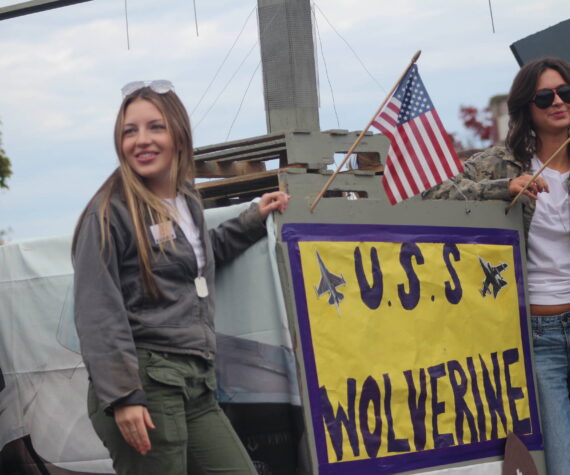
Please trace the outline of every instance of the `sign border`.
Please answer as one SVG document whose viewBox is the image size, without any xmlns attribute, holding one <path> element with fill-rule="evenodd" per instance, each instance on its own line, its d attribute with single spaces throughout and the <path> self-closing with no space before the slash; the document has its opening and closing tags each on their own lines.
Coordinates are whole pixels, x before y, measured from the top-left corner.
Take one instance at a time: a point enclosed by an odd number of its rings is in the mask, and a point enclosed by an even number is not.
<svg viewBox="0 0 570 475">
<path fill-rule="evenodd" d="M 389 474 L 427 468 L 503 455 L 507 438 L 442 448 L 363 460 L 329 463 L 328 458 L 326 439 L 320 406 L 319 387 L 302 269 L 299 242 L 323 241 L 340 242 L 391 242 L 480 244 L 511 245 L 513 249 L 519 308 L 521 336 L 525 367 L 532 433 L 519 436 L 529 450 L 543 450 L 533 373 L 523 271 L 522 265 L 519 234 L 517 230 L 490 228 L 431 226 L 307 223 L 284 223 L 281 232 L 283 241 L 287 243 L 305 372 L 319 473 L 325 475 L 338 475 L 352 473 L 356 468 L 361 475 Z"/>
</svg>

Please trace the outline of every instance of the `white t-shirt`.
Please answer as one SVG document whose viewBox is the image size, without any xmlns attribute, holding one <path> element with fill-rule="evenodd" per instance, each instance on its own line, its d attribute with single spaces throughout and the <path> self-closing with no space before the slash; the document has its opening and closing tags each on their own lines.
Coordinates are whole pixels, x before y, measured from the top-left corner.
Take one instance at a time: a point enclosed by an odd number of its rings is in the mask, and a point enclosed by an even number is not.
<svg viewBox="0 0 570 475">
<path fill-rule="evenodd" d="M 557 171 L 546 167 L 541 175 L 548 184 L 550 192 L 539 193 L 535 211 L 529 228 L 527 266 L 530 303 L 540 305 L 570 304 L 570 205 L 567 182 L 569 172 L 562 174 Z M 543 163 L 535 156 L 532 160 L 532 168 L 533 172 L 537 171 Z"/>
<path fill-rule="evenodd" d="M 172 206 L 176 206 L 177 213 L 174 213 L 174 218 L 183 232 L 186 238 L 191 245 L 195 254 L 199 270 L 200 270 L 204 267 L 205 263 L 204 251 L 199 232 L 193 220 L 187 205 L 185 197 L 182 195 L 178 194 L 175 200 L 169 199 L 165 199 L 166 202 Z"/>
</svg>

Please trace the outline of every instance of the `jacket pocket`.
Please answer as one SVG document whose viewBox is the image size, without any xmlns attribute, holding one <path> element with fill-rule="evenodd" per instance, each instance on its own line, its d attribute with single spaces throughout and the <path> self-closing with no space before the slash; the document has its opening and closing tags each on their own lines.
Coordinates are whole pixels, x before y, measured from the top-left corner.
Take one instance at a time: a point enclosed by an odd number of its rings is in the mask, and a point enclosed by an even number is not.
<svg viewBox="0 0 570 475">
<path fill-rule="evenodd" d="M 144 388 L 149 402 L 149 407 L 156 407 L 166 414 L 175 415 L 179 416 L 184 414 L 185 387 L 185 377 L 175 368 L 169 367 L 165 365 L 157 366 L 146 366 L 145 371 L 147 378 L 147 383 Z M 153 355 L 152 361 L 160 358 Z"/>
<path fill-rule="evenodd" d="M 153 353 L 144 371 L 144 388 L 147 398 L 149 412 L 157 430 L 151 436 L 158 440 L 174 445 L 184 445 L 187 439 L 185 411 L 184 378 L 176 369 L 163 364 L 163 358 Z"/>
<path fill-rule="evenodd" d="M 185 380 L 184 376 L 180 374 L 177 370 L 173 368 L 157 367 L 147 367 L 146 370 L 147 374 L 151 380 L 162 385 L 183 389 L 185 385 Z"/>
<path fill-rule="evenodd" d="M 140 277 L 130 284 L 128 290 L 130 294 L 125 300 L 129 312 L 134 320 L 145 327 L 175 327 L 188 326 L 189 318 L 193 318 L 198 309 L 197 305 L 189 305 L 190 302 L 197 301 L 196 290 L 184 266 L 180 263 L 173 262 L 153 266 L 152 271 L 160 293 L 159 297 L 153 297 L 145 294 Z"/>
</svg>

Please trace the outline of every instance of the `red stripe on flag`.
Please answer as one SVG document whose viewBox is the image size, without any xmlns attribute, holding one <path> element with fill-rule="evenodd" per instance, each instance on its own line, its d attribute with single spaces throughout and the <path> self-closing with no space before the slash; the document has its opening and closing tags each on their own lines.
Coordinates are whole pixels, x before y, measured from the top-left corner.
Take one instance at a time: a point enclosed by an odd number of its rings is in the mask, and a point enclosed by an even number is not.
<svg viewBox="0 0 570 475">
<path fill-rule="evenodd" d="M 395 129 L 397 122 L 396 120 L 388 116 L 383 115 L 378 117 L 377 116 L 377 120 L 373 121 L 372 125 L 373 125 L 379 129 L 382 133 Z"/>
<path fill-rule="evenodd" d="M 417 123 L 418 129 L 423 130 L 424 143 L 426 147 L 430 152 L 430 156 L 437 171 L 435 178 L 437 180 L 435 184 L 440 183 L 448 178 L 449 174 L 440 156 L 441 152 L 437 151 L 441 149 L 433 140 L 434 136 L 435 136 L 433 128 L 435 124 L 430 121 L 430 117 L 429 112 L 422 116 L 420 122 Z"/>
<path fill-rule="evenodd" d="M 398 144 L 396 140 L 395 134 L 385 132 L 385 135 L 390 139 L 391 146 L 393 153 L 393 158 L 395 158 L 402 169 L 404 173 L 404 177 L 400 176 L 400 179 L 405 179 L 414 194 L 418 194 L 420 191 L 413 176 L 406 158 L 404 151 L 402 151 Z M 399 136 L 399 126 L 396 130 Z M 393 171 L 397 174 L 396 170 Z M 388 161 L 387 164 L 388 167 Z"/>
<path fill-rule="evenodd" d="M 433 110 L 431 116 L 431 120 L 435 123 L 437 128 L 434 131 L 434 135 L 437 130 L 442 138 L 438 138 L 438 142 L 442 148 L 444 152 L 444 157 L 447 164 L 450 165 L 454 162 L 457 162 L 458 160 L 456 153 L 439 117 L 437 111 Z M 450 173 L 454 176 L 454 171 L 450 168 Z"/>
<path fill-rule="evenodd" d="M 429 122 L 426 114 L 421 116 L 422 123 L 423 123 L 430 140 L 434 148 L 447 175 L 446 179 L 451 177 L 454 175 L 451 170 L 448 163 L 443 150 L 439 141 L 435 135 L 433 131 L 432 126 Z M 432 118 L 434 115 L 432 113 Z M 430 111 L 433 112 L 434 110 Z"/>
<path fill-rule="evenodd" d="M 414 136 L 417 142 L 421 152 L 421 154 L 424 158 L 434 178 L 435 183 L 429 183 L 429 187 L 434 185 L 443 181 L 439 174 L 437 167 L 434 162 L 434 158 L 430 150 L 426 145 L 425 137 L 422 131 L 421 132 L 417 125 L 416 120 L 413 120 L 408 123 L 410 127 L 414 132 Z M 422 124 L 421 118 L 423 118 L 423 114 L 418 118 Z"/>
<path fill-rule="evenodd" d="M 400 110 L 400 103 L 396 104 L 393 100 L 392 100 L 388 102 L 385 109 L 387 109 L 395 113 L 395 114 L 399 114 Z"/>
<path fill-rule="evenodd" d="M 436 123 L 443 138 L 453 161 L 453 162 L 457 167 L 459 173 L 463 173 L 463 165 L 461 161 L 458 157 L 449 136 L 446 131 L 442 123 L 436 110 L 434 109 L 432 113 L 433 118 Z M 455 176 L 455 172 L 451 171 L 450 177 Z"/>
<path fill-rule="evenodd" d="M 391 117 L 388 111 L 390 111 L 397 117 L 400 111 L 400 105 L 395 103 L 391 100 L 387 104 L 383 110 L 379 115 L 378 117 L 385 116 Z"/>
<path fill-rule="evenodd" d="M 410 167 L 413 167 L 419 177 L 420 183 L 415 183 L 418 187 L 418 193 L 427 187 L 430 187 L 429 182 L 424 172 L 423 167 L 419 160 L 415 149 L 408 133 L 408 131 L 404 126 L 400 126 L 398 129 L 400 137 L 402 140 L 403 144 L 406 148 L 404 154 L 404 155 L 410 163 Z M 412 174 L 412 178 L 415 181 L 415 177 Z"/>
<path fill-rule="evenodd" d="M 400 180 L 400 175 L 397 173 L 391 173 L 395 170 L 389 168 L 384 176 L 383 183 L 384 188 L 387 192 L 388 197 L 391 203 L 394 204 L 406 199 L 410 196 L 410 193 L 405 191 Z M 396 196 L 396 190 L 398 193 L 400 197 Z"/>
<path fill-rule="evenodd" d="M 383 184 L 386 188 L 388 181 L 392 181 L 396 187 L 398 192 L 401 197 L 409 195 L 400 179 L 400 176 L 395 169 L 392 156 L 395 151 L 391 150 L 388 155 L 386 162 L 385 170 L 388 172 L 388 179 L 386 176 L 386 171 L 383 178 Z M 391 190 L 390 192 L 393 197 L 393 193 Z M 397 203 L 396 198 L 394 197 Z"/>
<path fill-rule="evenodd" d="M 380 122 L 383 121 L 387 122 L 391 128 L 395 128 L 397 124 L 397 117 L 401 108 L 392 102 L 389 102 L 383 110 L 375 119 L 372 123 L 374 126 L 382 132 L 387 132 L 388 128 Z M 394 117 L 388 113 L 386 109 L 393 112 Z"/>
<path fill-rule="evenodd" d="M 392 192 L 391 187 L 388 183 L 388 180 L 384 178 L 382 181 L 382 184 L 386 194 L 389 202 L 393 205 L 397 203 L 398 202 Z"/>
</svg>

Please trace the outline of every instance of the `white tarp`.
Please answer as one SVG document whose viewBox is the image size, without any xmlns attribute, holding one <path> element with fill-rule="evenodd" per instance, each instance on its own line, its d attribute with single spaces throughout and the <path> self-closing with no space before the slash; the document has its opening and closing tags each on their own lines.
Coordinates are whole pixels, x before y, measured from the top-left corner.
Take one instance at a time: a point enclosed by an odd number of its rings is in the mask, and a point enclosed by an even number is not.
<svg viewBox="0 0 570 475">
<path fill-rule="evenodd" d="M 29 434 L 35 449 L 43 459 L 70 470 L 112 473 L 107 453 L 93 431 L 86 413 L 87 374 L 82 363 L 73 321 L 73 271 L 70 259 L 70 236 L 16 243 L 0 247 L 0 366 L 7 386 L 0 392 L 0 449 L 9 442 Z M 220 353 L 218 357 L 220 397 L 225 402 L 274 402 L 300 404 L 294 371 L 294 362 L 274 256 L 275 240 L 274 227 L 269 223 L 269 237 L 257 243 L 218 273 L 216 322 L 219 333 Z M 245 205 L 206 211 L 209 226 L 239 213 Z"/>
<path fill-rule="evenodd" d="M 11 441 L 30 434 L 35 449 L 42 458 L 61 467 L 81 472 L 113 473 L 107 452 L 94 433 L 86 413 L 87 376 L 78 351 L 77 337 L 73 323 L 73 271 L 70 260 L 70 236 L 31 241 L 0 246 L 0 366 L 7 386 L 0 392 L 0 450 Z M 268 402 L 300 404 L 292 349 L 275 258 L 275 229 L 270 218 L 268 225 L 268 238 L 257 243 L 232 263 L 219 271 L 216 283 L 217 307 L 216 315 L 219 349 L 217 362 L 221 401 L 230 402 Z M 484 475 L 500 475 L 502 462 L 492 462 L 488 464 L 429 472 L 429 474 Z M 246 205 L 206 211 L 209 227 L 235 215 Z"/>
</svg>

